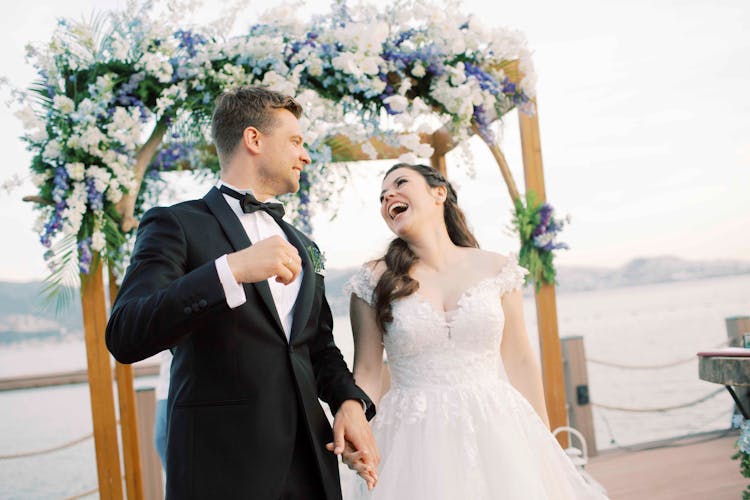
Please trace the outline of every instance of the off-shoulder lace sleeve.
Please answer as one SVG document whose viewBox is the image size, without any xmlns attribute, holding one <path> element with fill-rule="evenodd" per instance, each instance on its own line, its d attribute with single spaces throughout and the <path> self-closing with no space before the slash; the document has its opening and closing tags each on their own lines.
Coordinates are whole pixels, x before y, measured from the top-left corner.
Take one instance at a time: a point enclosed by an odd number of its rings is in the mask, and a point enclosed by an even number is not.
<svg viewBox="0 0 750 500">
<path fill-rule="evenodd" d="M 522 290 L 525 282 L 525 276 L 530 272 L 518 264 L 518 257 L 514 254 L 509 254 L 505 263 L 495 279 L 495 283 L 502 293 L 510 292 L 516 290 Z"/>
<path fill-rule="evenodd" d="M 356 295 L 365 301 L 370 305 L 374 305 L 374 298 L 373 294 L 377 281 L 370 264 L 367 263 L 362 265 L 358 271 L 348 280 L 344 287 L 344 293 L 347 295 L 352 294 Z"/>
</svg>

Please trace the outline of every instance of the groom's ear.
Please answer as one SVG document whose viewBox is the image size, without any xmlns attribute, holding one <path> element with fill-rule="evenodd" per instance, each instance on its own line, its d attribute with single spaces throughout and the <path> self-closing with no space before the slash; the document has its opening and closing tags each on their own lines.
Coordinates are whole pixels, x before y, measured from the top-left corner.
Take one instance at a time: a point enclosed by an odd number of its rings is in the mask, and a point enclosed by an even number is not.
<svg viewBox="0 0 750 500">
<path fill-rule="evenodd" d="M 260 151 L 260 134 L 259 130 L 254 127 L 250 126 L 245 128 L 243 132 L 242 141 L 242 146 L 249 152 L 253 154 L 258 154 Z"/>
</svg>

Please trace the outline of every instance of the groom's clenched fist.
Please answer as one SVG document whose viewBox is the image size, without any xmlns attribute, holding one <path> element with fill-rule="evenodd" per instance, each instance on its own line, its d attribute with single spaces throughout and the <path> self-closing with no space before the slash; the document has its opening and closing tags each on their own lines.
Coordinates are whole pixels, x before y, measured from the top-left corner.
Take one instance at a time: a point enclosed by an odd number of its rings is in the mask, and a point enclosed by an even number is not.
<svg viewBox="0 0 750 500">
<path fill-rule="evenodd" d="M 262 281 L 276 275 L 276 281 L 287 285 L 293 282 L 301 271 L 301 260 L 298 250 L 292 245 L 277 235 L 261 240 L 242 250 L 227 255 L 227 263 L 237 283 L 253 283 Z"/>
</svg>

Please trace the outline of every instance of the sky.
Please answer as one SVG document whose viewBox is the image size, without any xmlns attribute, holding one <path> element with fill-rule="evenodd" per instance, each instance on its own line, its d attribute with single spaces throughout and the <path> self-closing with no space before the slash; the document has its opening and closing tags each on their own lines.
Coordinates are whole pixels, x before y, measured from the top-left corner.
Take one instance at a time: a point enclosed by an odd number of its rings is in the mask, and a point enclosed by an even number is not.
<svg viewBox="0 0 750 500">
<path fill-rule="evenodd" d="M 614 0 L 603 2 L 593 0 L 498 2 L 487 8 L 483 0 L 464 1 L 461 11 L 480 15 L 485 24 L 515 27 L 526 35 L 539 80 L 537 89 L 542 151 L 548 200 L 560 216 L 570 215 L 572 222 L 560 236 L 572 248 L 557 255 L 558 265 L 617 267 L 636 257 L 670 255 L 690 259 L 750 259 L 750 4 L 745 0 Z M 314 219 L 314 237 L 326 255 L 328 268 L 352 266 L 381 255 L 391 236 L 379 215 L 377 201 L 382 173 L 392 162 L 364 162 L 336 167 L 350 172 L 350 181 L 337 203 L 338 210 L 319 210 Z M 448 176 L 458 187 L 459 201 L 482 247 L 503 253 L 518 251 L 518 241 L 508 231 L 512 205 L 496 164 L 480 140 L 469 141 L 470 159 L 457 150 L 448 155 Z M 82 18 L 96 11 L 123 7 L 126 2 L 115 0 L 27 0 L 21 9 L 7 10 L 0 22 L 0 74 L 20 88 L 34 81 L 33 68 L 24 61 L 24 45 L 48 39 L 59 17 Z M 35 218 L 31 205 L 20 199 L 35 192 L 29 180 L 10 192 L 0 191 L 0 220 L 5 242 L 0 247 L 0 281 L 42 280 L 48 272 L 43 260 L 43 249 L 31 228 Z M 8 112 L 0 115 L 0 146 L 5 156 L 0 171 L 0 183 L 16 175 L 27 179 L 31 157 L 18 137 L 23 133 L 20 121 Z M 517 114 L 506 115 L 501 145 L 519 187 L 524 188 Z M 202 197 L 211 184 L 183 178 L 175 182 L 174 200 Z M 269 0 L 249 4 L 239 15 L 234 30 L 242 31 L 263 9 L 281 2 Z M 328 1 L 306 1 L 300 15 L 328 10 Z M 4 103 L 9 93 L 0 93 Z"/>
</svg>

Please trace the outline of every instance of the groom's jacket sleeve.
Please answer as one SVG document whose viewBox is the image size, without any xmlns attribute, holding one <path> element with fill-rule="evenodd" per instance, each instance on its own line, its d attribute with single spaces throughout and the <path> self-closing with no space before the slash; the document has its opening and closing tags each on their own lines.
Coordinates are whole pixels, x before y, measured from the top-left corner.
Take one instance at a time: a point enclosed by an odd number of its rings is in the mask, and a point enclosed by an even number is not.
<svg viewBox="0 0 750 500">
<path fill-rule="evenodd" d="M 150 210 L 145 214 L 139 226 L 133 255 L 116 300 L 106 330 L 106 345 L 113 355 L 120 363 L 132 363 L 149 357 L 177 344 L 194 330 L 203 327 L 210 321 L 215 321 L 216 313 L 228 310 L 214 261 L 210 261 L 186 273 L 187 251 L 186 235 L 180 222 L 170 208 L 158 207 Z"/>
<path fill-rule="evenodd" d="M 331 310 L 324 294 L 323 297 L 317 334 L 311 346 L 311 356 L 320 398 L 329 404 L 331 411 L 335 414 L 343 402 L 349 399 L 361 401 L 365 404 L 365 413 L 368 420 L 372 419 L 375 414 L 375 406 L 365 392 L 356 385 L 339 349 L 335 344 L 332 332 L 333 323 Z"/>
</svg>

